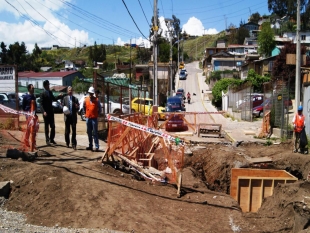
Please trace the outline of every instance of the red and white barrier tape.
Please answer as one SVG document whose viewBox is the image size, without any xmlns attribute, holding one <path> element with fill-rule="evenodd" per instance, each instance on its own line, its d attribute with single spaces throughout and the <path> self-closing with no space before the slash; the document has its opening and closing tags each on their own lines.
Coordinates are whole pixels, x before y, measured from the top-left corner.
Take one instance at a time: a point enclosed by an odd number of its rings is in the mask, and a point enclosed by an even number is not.
<svg viewBox="0 0 310 233">
<path fill-rule="evenodd" d="M 107 114 L 107 119 L 110 121 L 115 121 L 127 126 L 133 128 L 146 132 L 151 134 L 165 138 L 171 141 L 176 141 L 176 138 L 170 135 L 159 130 L 153 129 L 155 128 L 148 127 L 144 125 L 142 125 L 132 122 L 116 117 L 109 114 Z M 180 144 L 183 144 L 182 140 L 181 142 L 180 140 Z"/>
<path fill-rule="evenodd" d="M 4 111 L 6 113 L 10 113 L 18 115 L 22 115 L 33 116 L 34 114 L 30 112 L 20 111 L 15 110 L 6 106 L 0 104 L 0 109 Z"/>
</svg>

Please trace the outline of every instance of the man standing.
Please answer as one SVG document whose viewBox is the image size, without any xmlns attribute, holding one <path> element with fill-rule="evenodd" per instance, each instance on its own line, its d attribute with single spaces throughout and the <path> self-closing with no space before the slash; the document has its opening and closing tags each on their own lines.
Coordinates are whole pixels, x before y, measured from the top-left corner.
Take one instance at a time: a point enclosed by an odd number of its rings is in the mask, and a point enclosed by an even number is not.
<svg viewBox="0 0 310 233">
<path fill-rule="evenodd" d="M 93 96 L 95 92 L 93 87 L 90 87 L 88 91 L 89 95 L 89 96 L 85 97 L 83 105 L 84 110 L 86 119 L 87 131 L 89 143 L 89 147 L 86 148 L 86 150 L 93 150 L 93 138 L 94 136 L 95 150 L 95 151 L 99 151 L 99 147 L 98 132 L 97 133 L 98 126 L 98 122 L 97 118 L 101 112 L 101 105 L 97 97 Z"/>
<path fill-rule="evenodd" d="M 34 87 L 31 83 L 27 86 L 28 92 L 27 94 L 23 96 L 22 107 L 23 111 L 27 112 L 33 115 L 35 115 L 36 107 L 36 99 L 34 93 Z M 26 115 L 27 122 L 27 126 L 26 130 L 25 139 L 24 141 L 26 146 L 29 147 L 30 147 L 29 140 L 29 138 L 31 127 L 29 124 L 31 119 L 31 117 L 30 115 Z M 34 101 L 35 107 L 34 112 L 31 112 L 31 107 L 32 101 Z"/>
<path fill-rule="evenodd" d="M 295 114 L 293 118 L 292 123 L 294 127 L 294 132 L 295 137 L 294 144 L 294 151 L 292 152 L 296 153 L 296 152 L 304 150 L 304 148 L 301 148 L 300 141 L 300 139 L 301 133 L 305 126 L 305 117 L 302 112 L 304 107 L 300 106 L 299 105 L 297 114 Z"/>
<path fill-rule="evenodd" d="M 72 147 L 75 151 L 76 149 L 77 144 L 76 137 L 76 130 L 77 118 L 77 114 L 79 107 L 78 99 L 74 96 L 72 94 L 72 88 L 70 85 L 67 89 L 67 91 L 68 95 L 63 99 L 64 117 L 65 127 L 65 136 L 66 146 L 69 147 L 70 143 L 70 125 L 72 130 L 71 141 Z M 65 106 L 67 110 L 66 112 L 65 110 Z"/>
<path fill-rule="evenodd" d="M 45 128 L 45 132 L 46 144 L 50 146 L 50 143 L 55 144 L 57 143 L 54 141 L 55 135 L 55 125 L 54 112 L 52 104 L 52 102 L 62 98 L 62 94 L 60 94 L 56 99 L 51 90 L 50 89 L 49 82 L 48 80 L 44 80 L 43 85 L 44 89 L 40 96 L 41 106 L 41 110 L 43 114 L 44 124 Z M 51 130 L 49 135 L 49 126 Z"/>
</svg>

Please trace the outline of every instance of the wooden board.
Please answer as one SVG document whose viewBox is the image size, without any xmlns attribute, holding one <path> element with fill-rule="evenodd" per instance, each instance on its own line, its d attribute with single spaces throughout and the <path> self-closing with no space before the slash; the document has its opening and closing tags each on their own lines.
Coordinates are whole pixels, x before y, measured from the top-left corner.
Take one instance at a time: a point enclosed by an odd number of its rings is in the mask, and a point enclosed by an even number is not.
<svg viewBox="0 0 310 233">
<path fill-rule="evenodd" d="M 260 163 L 265 163 L 272 162 L 272 158 L 268 157 L 261 157 L 259 158 L 252 158 L 248 159 L 251 164 Z"/>
<path fill-rule="evenodd" d="M 231 180 L 230 195 L 239 203 L 241 208 L 243 212 L 255 212 L 259 209 L 264 198 L 272 195 L 275 187 L 279 184 L 291 183 L 297 181 L 298 179 L 289 173 L 283 170 L 252 169 L 238 168 L 233 168 L 231 172 Z"/>
</svg>

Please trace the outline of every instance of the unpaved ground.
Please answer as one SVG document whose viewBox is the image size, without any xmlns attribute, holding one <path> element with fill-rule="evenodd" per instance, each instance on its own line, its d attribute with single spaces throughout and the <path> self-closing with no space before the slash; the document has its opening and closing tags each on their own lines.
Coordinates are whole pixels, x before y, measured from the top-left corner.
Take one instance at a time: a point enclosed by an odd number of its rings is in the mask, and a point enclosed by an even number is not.
<svg viewBox="0 0 310 233">
<path fill-rule="evenodd" d="M 35 225 L 108 229 L 130 232 L 298 232 L 310 226 L 310 184 L 305 181 L 310 170 L 310 155 L 294 154 L 291 151 L 292 146 L 290 142 L 278 145 L 266 146 L 258 144 L 242 144 L 238 147 L 221 144 L 208 144 L 196 150 L 193 146 L 193 156 L 186 155 L 183 181 L 182 196 L 177 198 L 175 185 L 169 184 L 160 184 L 142 180 L 135 174 L 97 161 L 103 154 L 90 152 L 80 148 L 76 151 L 66 148 L 64 142 L 52 147 L 41 146 L 39 156 L 33 162 L 11 159 L 5 157 L 7 146 L 19 146 L 17 141 L 10 132 L 1 131 L 0 140 L 0 181 L 12 181 L 12 190 L 4 208 L 26 214 L 28 222 Z M 229 194 L 230 182 L 230 172 L 232 167 L 248 167 L 248 158 L 254 158 L 268 156 L 274 160 L 272 164 L 264 164 L 263 168 L 284 169 L 300 179 L 295 184 L 279 185 L 275 190 L 275 194 L 264 201 L 262 206 L 258 213 L 242 213 L 238 204 Z"/>
</svg>

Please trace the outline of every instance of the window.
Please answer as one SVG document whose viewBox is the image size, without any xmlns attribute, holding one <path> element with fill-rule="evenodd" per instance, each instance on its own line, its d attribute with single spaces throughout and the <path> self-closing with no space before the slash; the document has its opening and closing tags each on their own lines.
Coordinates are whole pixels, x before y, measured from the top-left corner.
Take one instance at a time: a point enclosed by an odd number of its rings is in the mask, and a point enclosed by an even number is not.
<svg viewBox="0 0 310 233">
<path fill-rule="evenodd" d="M 270 61 L 268 65 L 268 71 L 272 71 L 273 67 L 273 61 Z"/>
<path fill-rule="evenodd" d="M 306 40 L 306 35 L 301 35 L 301 40 Z"/>
</svg>

